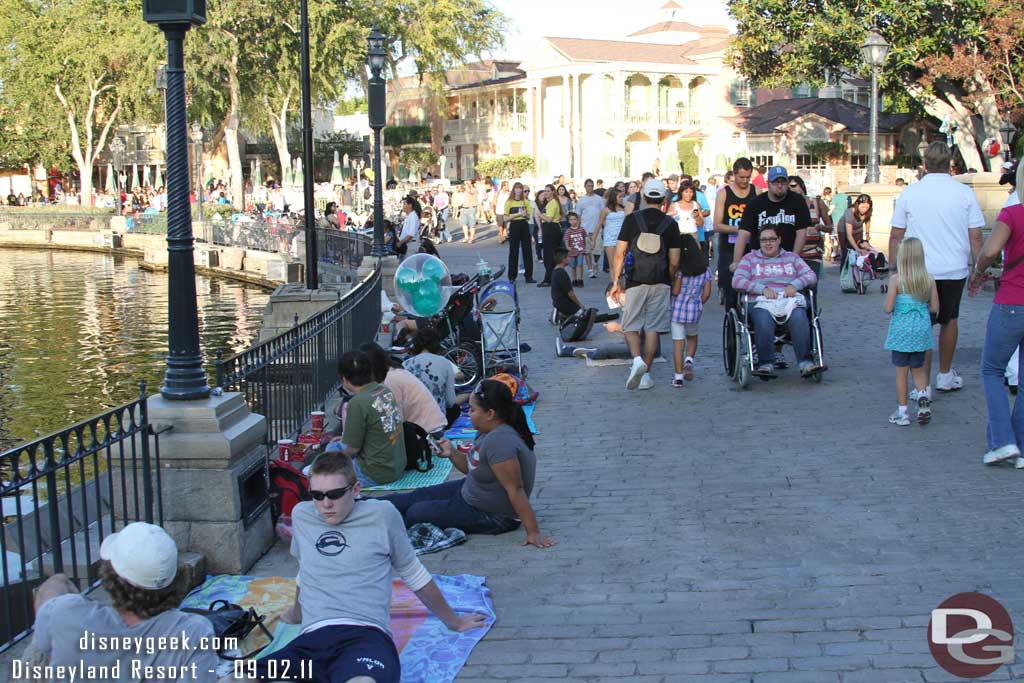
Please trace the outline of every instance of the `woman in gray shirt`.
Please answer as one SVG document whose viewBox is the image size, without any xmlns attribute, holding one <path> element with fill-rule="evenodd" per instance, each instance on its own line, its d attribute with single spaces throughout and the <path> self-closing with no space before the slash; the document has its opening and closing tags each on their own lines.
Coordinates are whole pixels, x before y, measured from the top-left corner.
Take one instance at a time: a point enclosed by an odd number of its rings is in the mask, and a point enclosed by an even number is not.
<svg viewBox="0 0 1024 683">
<path fill-rule="evenodd" d="M 421 522 L 434 524 L 442 528 L 456 527 L 467 533 L 500 534 L 524 526 L 527 534 L 523 544 L 546 549 L 557 542 L 541 533 L 529 499 L 534 483 L 536 459 L 532 450 L 534 442 L 521 407 L 514 400 L 508 386 L 495 380 L 483 380 L 471 394 L 469 417 L 478 434 L 468 455 L 454 448 L 448 440 L 441 440 L 439 456 L 451 459 L 455 467 L 466 474 L 465 478 L 381 499 L 392 502 L 402 515 L 407 528 Z"/>
</svg>

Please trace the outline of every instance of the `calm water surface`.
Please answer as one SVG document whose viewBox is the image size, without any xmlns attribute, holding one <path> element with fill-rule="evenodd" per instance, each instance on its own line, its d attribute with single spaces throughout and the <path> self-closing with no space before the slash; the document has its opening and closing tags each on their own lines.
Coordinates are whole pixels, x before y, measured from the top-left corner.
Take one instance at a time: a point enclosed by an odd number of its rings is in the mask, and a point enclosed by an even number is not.
<svg viewBox="0 0 1024 683">
<path fill-rule="evenodd" d="M 162 381 L 167 345 L 167 274 L 141 271 L 135 259 L 99 254 L 51 251 L 22 251 L 0 249 L 0 450 L 69 425 L 137 397 L 139 379 L 148 381 L 148 394 L 157 392 Z M 216 350 L 234 351 L 246 348 L 258 335 L 261 315 L 270 291 L 248 284 L 199 276 L 197 280 L 201 345 L 211 383 Z"/>
</svg>

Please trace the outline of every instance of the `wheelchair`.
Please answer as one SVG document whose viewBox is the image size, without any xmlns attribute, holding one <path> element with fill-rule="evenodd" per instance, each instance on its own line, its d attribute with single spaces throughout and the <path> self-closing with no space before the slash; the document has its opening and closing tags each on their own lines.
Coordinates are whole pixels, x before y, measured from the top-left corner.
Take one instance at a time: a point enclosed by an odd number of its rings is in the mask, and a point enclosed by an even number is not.
<svg viewBox="0 0 1024 683">
<path fill-rule="evenodd" d="M 754 376 L 756 345 L 752 323 L 748 320 L 747 307 L 748 301 L 754 300 L 745 293 L 740 291 L 738 307 L 726 311 L 723 324 L 723 355 L 725 370 L 728 376 L 744 389 L 749 388 L 751 380 Z M 820 383 L 827 368 L 824 359 L 822 335 L 819 319 L 820 312 L 818 308 L 814 289 L 802 292 L 805 298 L 810 328 L 811 359 L 818 368 L 804 378 L 816 383 Z M 777 323 L 774 335 L 775 344 L 793 345 L 786 323 Z M 773 377 L 761 376 L 765 382 Z"/>
</svg>

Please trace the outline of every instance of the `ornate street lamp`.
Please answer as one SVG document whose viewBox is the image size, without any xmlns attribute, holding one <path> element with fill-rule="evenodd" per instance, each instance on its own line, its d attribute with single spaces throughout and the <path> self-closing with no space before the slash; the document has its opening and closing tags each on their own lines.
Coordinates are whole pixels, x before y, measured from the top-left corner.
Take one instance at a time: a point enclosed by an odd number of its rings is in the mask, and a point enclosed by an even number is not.
<svg viewBox="0 0 1024 683">
<path fill-rule="evenodd" d="M 381 133 L 386 124 L 386 98 L 385 81 L 382 74 L 386 59 L 385 44 L 386 38 L 373 27 L 368 38 L 368 63 L 372 74 L 368 84 L 368 112 L 369 124 L 374 134 L 374 235 L 371 256 L 382 257 L 386 255 L 384 244 L 382 172 Z"/>
<path fill-rule="evenodd" d="M 198 122 L 194 122 L 191 127 L 191 138 L 194 145 L 193 149 L 194 169 L 194 179 L 196 190 L 197 218 L 201 225 L 203 224 L 203 204 L 201 168 L 203 149 L 203 134 L 201 126 Z"/>
<path fill-rule="evenodd" d="M 919 173 L 919 179 L 925 175 L 924 157 L 929 145 L 929 144 L 924 134 L 922 132 L 921 140 L 917 148 L 917 149 L 921 163 Z"/>
<path fill-rule="evenodd" d="M 1003 155 L 1004 161 L 1010 161 L 1013 157 L 1013 153 L 1012 144 L 1017 130 L 1008 117 L 1004 122 L 999 131 L 1003 145 L 1004 151 Z"/>
<path fill-rule="evenodd" d="M 206 22 L 206 0 L 143 0 L 143 19 L 149 23 L 157 25 L 164 34 L 167 44 L 167 58 L 165 102 L 168 229 L 168 352 L 166 372 L 161 394 L 167 400 L 205 399 L 210 393 L 200 351 L 194 263 L 194 244 L 189 197 L 188 134 L 185 94 L 184 39 L 189 28 Z"/>
<path fill-rule="evenodd" d="M 878 135 L 878 73 L 889 51 L 890 46 L 876 30 L 872 29 L 861 47 L 862 56 L 866 64 L 871 67 L 871 96 L 870 119 L 870 156 L 866 182 L 871 183 L 878 183 L 880 173 L 879 164 Z"/>
<path fill-rule="evenodd" d="M 111 150 L 115 172 L 115 211 L 117 216 L 123 216 L 123 208 L 121 200 L 121 175 L 124 164 L 124 154 L 126 147 L 124 139 L 117 135 L 111 142 Z"/>
<path fill-rule="evenodd" d="M 317 242 L 315 226 L 315 215 L 313 181 L 314 172 L 313 155 L 313 141 L 311 103 L 309 28 L 307 0 L 300 1 L 301 64 L 302 132 L 304 177 L 303 178 L 306 266 L 306 289 L 315 290 L 319 288 Z"/>
</svg>

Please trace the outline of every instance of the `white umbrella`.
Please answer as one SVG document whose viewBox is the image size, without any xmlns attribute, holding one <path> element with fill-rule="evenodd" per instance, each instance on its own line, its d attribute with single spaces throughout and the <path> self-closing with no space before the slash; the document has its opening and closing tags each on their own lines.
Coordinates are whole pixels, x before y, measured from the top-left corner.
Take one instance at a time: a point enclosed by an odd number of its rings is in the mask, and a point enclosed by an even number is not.
<svg viewBox="0 0 1024 683">
<path fill-rule="evenodd" d="M 331 177 L 331 185 L 340 185 L 342 182 L 342 172 L 337 149 L 334 152 L 334 158 Z"/>
<path fill-rule="evenodd" d="M 155 171 L 155 177 L 154 186 L 158 188 L 163 186 L 163 181 L 159 165 L 154 165 Z"/>
<path fill-rule="evenodd" d="M 149 171 L 148 165 L 143 164 L 142 173 L 142 185 L 145 187 L 151 187 Z"/>
<path fill-rule="evenodd" d="M 261 171 L 261 164 L 259 159 L 257 158 L 255 162 L 253 177 L 253 187 L 263 186 L 263 181 Z"/>
<path fill-rule="evenodd" d="M 294 174 L 294 183 L 297 185 L 304 185 L 304 175 L 301 158 L 297 158 L 295 161 L 296 168 Z"/>
<path fill-rule="evenodd" d="M 106 190 L 108 192 L 114 192 L 116 188 L 114 178 L 114 172 L 111 164 L 107 163 Z"/>
<path fill-rule="evenodd" d="M 139 179 L 138 168 L 137 164 L 133 163 L 132 182 L 131 187 L 132 189 L 136 188 L 140 186 Z"/>
</svg>

